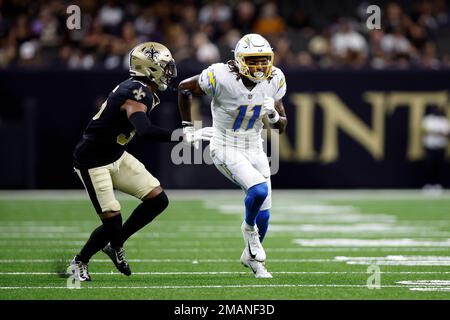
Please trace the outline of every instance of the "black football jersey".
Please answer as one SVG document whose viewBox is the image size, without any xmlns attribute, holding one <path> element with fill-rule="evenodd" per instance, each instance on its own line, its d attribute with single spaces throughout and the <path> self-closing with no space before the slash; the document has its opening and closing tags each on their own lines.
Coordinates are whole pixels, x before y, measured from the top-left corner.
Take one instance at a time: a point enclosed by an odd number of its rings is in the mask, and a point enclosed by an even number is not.
<svg viewBox="0 0 450 320">
<path fill-rule="evenodd" d="M 124 147 L 133 137 L 135 133 L 134 127 L 129 120 L 125 111 L 120 109 L 127 99 L 133 100 L 145 104 L 148 110 L 147 115 L 148 116 L 152 107 L 153 97 L 151 92 L 145 83 L 132 78 L 130 78 L 117 86 L 110 94 L 99 110 L 91 120 L 87 126 L 80 141 L 75 148 L 74 153 L 74 166 L 77 168 L 91 168 L 109 164 L 120 158 L 124 151 Z"/>
</svg>

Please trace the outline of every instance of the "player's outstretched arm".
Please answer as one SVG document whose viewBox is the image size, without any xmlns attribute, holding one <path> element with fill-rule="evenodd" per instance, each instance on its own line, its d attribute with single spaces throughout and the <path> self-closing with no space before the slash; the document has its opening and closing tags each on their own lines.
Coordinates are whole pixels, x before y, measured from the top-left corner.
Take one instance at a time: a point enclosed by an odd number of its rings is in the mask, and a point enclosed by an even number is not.
<svg viewBox="0 0 450 320">
<path fill-rule="evenodd" d="M 279 114 L 280 117 L 279 118 L 278 122 L 274 123 L 274 127 L 279 130 L 280 134 L 284 132 L 287 126 L 288 121 L 287 118 L 285 111 L 284 106 L 281 100 L 279 100 L 275 102 L 275 108 Z"/>
<path fill-rule="evenodd" d="M 172 131 L 162 128 L 152 124 L 146 113 L 148 108 L 143 104 L 139 102 L 129 99 L 121 106 L 121 110 L 126 111 L 128 119 L 132 124 L 136 130 L 137 135 L 153 141 L 167 142 L 171 142 Z"/>
<path fill-rule="evenodd" d="M 183 122 L 187 122 L 192 123 L 191 112 L 192 95 L 197 96 L 201 96 L 205 94 L 200 87 L 198 82 L 199 78 L 199 74 L 190 78 L 184 80 L 179 84 L 178 89 L 178 101 L 179 111 Z"/>
</svg>

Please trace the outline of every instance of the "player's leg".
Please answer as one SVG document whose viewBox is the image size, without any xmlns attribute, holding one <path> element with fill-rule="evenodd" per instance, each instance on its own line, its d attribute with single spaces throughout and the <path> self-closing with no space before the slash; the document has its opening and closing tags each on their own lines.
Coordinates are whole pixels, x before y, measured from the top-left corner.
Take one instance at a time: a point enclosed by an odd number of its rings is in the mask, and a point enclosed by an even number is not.
<svg viewBox="0 0 450 320">
<path fill-rule="evenodd" d="M 75 257 L 70 265 L 77 271 L 81 281 L 89 281 L 90 279 L 87 269 L 87 266 L 91 257 L 105 246 L 110 241 L 117 244 L 120 240 L 122 222 L 122 218 L 120 212 L 120 204 L 115 198 L 113 191 L 113 186 L 110 173 L 110 169 L 112 165 L 89 169 L 75 169 L 83 183 L 90 199 L 98 215 L 102 222 L 102 224 L 94 230 L 80 252 Z"/>
<path fill-rule="evenodd" d="M 271 195 L 272 191 L 271 189 L 270 168 L 267 156 L 263 151 L 253 153 L 249 154 L 248 153 L 248 157 L 254 167 L 265 177 L 268 190 L 266 198 L 261 206 L 256 219 L 256 224 L 258 228 L 260 237 L 260 241 L 262 242 L 265 236 L 268 229 L 270 216 L 270 209 L 272 204 Z"/>
<path fill-rule="evenodd" d="M 266 197 L 268 192 L 266 180 L 252 165 L 246 156 L 238 150 L 230 148 L 218 148 L 211 151 L 212 160 L 219 171 L 242 188 L 247 193 L 244 201 L 246 209 L 245 218 L 241 227 L 246 247 L 249 247 L 249 252 L 250 256 L 259 261 L 264 261 L 266 256 L 263 248 L 260 242 L 255 220 L 260 208 Z"/>
<path fill-rule="evenodd" d="M 126 153 L 120 165 L 119 169 L 113 176 L 114 186 L 119 190 L 136 197 L 142 201 L 134 210 L 122 227 L 121 241 L 121 245 L 130 237 L 152 221 L 162 212 L 167 208 L 169 202 L 168 198 L 158 180 L 146 170 L 145 166 L 130 154 Z"/>
</svg>

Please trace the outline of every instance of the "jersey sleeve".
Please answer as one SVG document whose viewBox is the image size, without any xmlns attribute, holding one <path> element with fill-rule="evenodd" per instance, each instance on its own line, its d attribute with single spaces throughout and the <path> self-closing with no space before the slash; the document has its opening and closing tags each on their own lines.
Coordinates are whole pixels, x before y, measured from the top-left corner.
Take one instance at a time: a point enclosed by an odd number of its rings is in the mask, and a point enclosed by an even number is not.
<svg viewBox="0 0 450 320">
<path fill-rule="evenodd" d="M 275 93 L 274 97 L 275 101 L 280 100 L 283 98 L 286 93 L 287 89 L 286 79 L 284 73 L 279 69 L 276 70 L 276 75 L 274 80 L 276 80 L 275 85 L 276 83 Z"/>
<path fill-rule="evenodd" d="M 152 92 L 147 88 L 148 87 L 139 81 L 130 81 L 122 88 L 123 90 L 123 94 L 127 100 L 128 99 L 133 100 L 144 104 L 149 109 L 147 110 L 151 110 L 153 101 Z"/>
<path fill-rule="evenodd" d="M 203 70 L 200 75 L 198 81 L 199 85 L 203 92 L 210 96 L 215 97 L 220 89 L 217 80 L 218 65 L 214 64 Z"/>
</svg>

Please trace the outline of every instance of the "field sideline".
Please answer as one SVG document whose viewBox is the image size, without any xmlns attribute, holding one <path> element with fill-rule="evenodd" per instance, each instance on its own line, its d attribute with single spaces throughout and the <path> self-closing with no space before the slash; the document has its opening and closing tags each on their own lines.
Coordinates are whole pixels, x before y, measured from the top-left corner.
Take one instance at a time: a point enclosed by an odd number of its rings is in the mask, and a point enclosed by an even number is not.
<svg viewBox="0 0 450 320">
<path fill-rule="evenodd" d="M 244 210 L 242 193 L 238 190 L 199 191 L 169 190 L 170 205 L 166 212 L 127 242 L 125 248 L 134 274 L 130 278 L 119 274 L 104 254 L 96 254 L 90 264 L 93 282 L 81 284 L 81 289 L 69 289 L 64 274 L 66 265 L 81 247 L 93 229 L 99 222 L 84 191 L 49 191 L 0 191 L 0 299 L 283 299 L 450 299 L 450 192 L 445 192 L 440 196 L 424 196 L 420 190 L 402 191 L 387 190 L 367 191 L 363 190 L 351 191 L 275 190 L 269 232 L 264 244 L 268 256 L 267 267 L 274 275 L 274 279 L 255 279 L 252 273 L 240 265 L 239 258 L 243 248 L 240 226 Z M 119 193 L 125 219 L 139 201 Z M 375 276 L 373 270 L 380 270 Z"/>
</svg>

